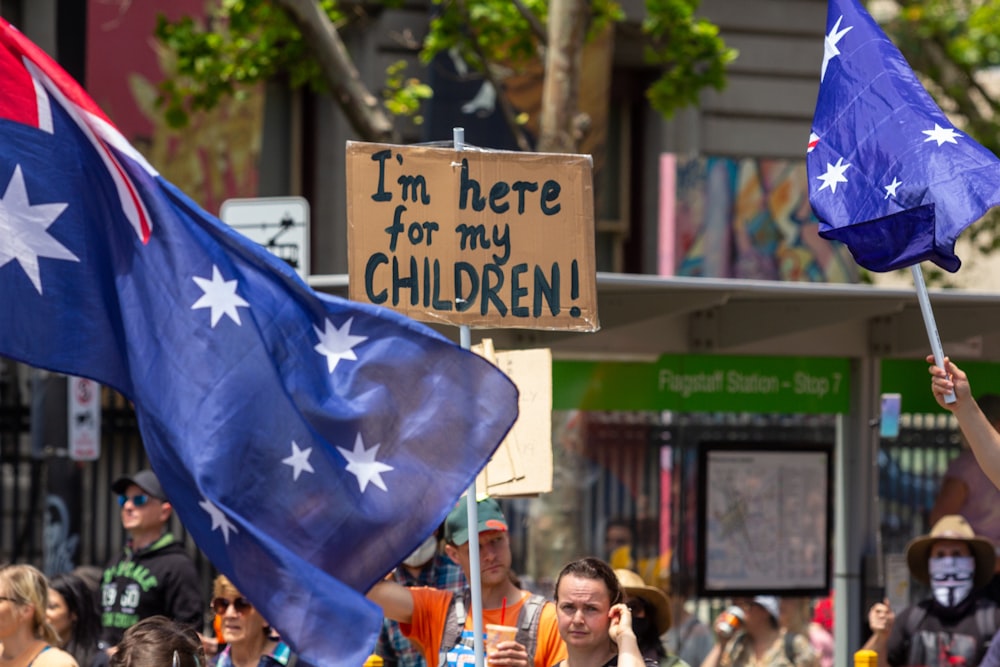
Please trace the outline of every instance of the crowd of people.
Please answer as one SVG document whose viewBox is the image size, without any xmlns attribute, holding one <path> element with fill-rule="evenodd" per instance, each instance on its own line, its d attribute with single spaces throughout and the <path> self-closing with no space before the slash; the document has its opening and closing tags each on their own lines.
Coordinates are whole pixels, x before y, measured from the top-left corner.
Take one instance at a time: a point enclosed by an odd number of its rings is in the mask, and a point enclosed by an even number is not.
<svg viewBox="0 0 1000 667">
<path fill-rule="evenodd" d="M 0 567 L 0 664 L 12 667 L 209 667 L 292 667 L 296 658 L 278 634 L 224 575 L 216 578 L 209 608 L 219 627 L 203 635 L 206 612 L 194 563 L 168 527 L 173 509 L 154 473 L 148 469 L 116 479 L 110 488 L 118 497 L 121 523 L 129 538 L 121 554 L 102 571 L 87 567 L 48 577 L 31 565 L 13 564 Z"/>
<path fill-rule="evenodd" d="M 367 594 L 383 609 L 387 621 L 375 650 L 386 667 L 452 666 L 471 664 L 473 653 L 470 540 L 479 542 L 480 588 L 484 623 L 512 625 L 512 637 L 488 648 L 488 665 L 502 667 L 711 667 L 744 663 L 713 652 L 709 629 L 677 601 L 689 592 L 680 578 L 678 594 L 647 582 L 638 572 L 591 556 L 565 565 L 548 597 L 522 588 L 513 569 L 508 521 L 495 498 L 478 502 L 478 525 L 470 531 L 465 499 L 459 502 L 438 530 Z M 22 667 L 293 667 L 298 657 L 232 581 L 221 575 L 215 579 L 207 606 L 203 600 L 194 563 L 169 529 L 172 507 L 153 471 L 142 470 L 115 480 L 110 488 L 118 499 L 121 523 L 128 537 L 121 553 L 102 571 L 86 567 L 47 578 L 31 565 L 17 564 L 0 567 L 0 665 Z M 767 606 L 777 633 L 778 602 L 771 598 Z M 744 632 L 748 638 L 756 637 L 757 625 L 750 619 Z M 747 602 L 748 620 L 763 598 Z M 796 661 L 797 667 L 812 667 L 813 661 Z M 796 647 L 806 640 L 796 634 Z"/>
<path fill-rule="evenodd" d="M 475 648 L 472 625 L 470 541 L 479 544 L 479 581 L 484 625 L 510 625 L 510 636 L 486 647 L 487 664 L 495 667 L 833 667 L 832 600 L 759 595 L 731 600 L 735 606 L 706 625 L 689 605 L 694 580 L 680 572 L 650 580 L 632 568 L 629 525 L 618 520 L 607 523 L 606 556 L 576 559 L 563 567 L 549 596 L 524 589 L 513 569 L 509 527 L 500 504 L 490 497 L 478 502 L 478 526 L 470 527 L 464 498 L 440 527 L 367 595 L 382 608 L 386 621 L 374 651 L 386 667 L 455 667 L 471 664 Z M 21 667 L 293 667 L 298 657 L 230 579 L 216 577 L 207 610 L 192 559 L 168 529 L 172 508 L 153 471 L 142 470 L 113 482 L 128 540 L 120 556 L 95 577 L 91 567 L 47 578 L 30 564 L 0 566 L 0 666 Z M 997 602 L 1000 542 L 995 509 L 978 507 L 1000 481 L 1000 398 L 973 400 L 967 376 L 948 360 L 943 368 L 931 365 L 933 391 L 940 404 L 956 416 L 969 449 L 950 466 L 932 515 L 932 529 L 908 543 L 906 557 L 911 577 L 931 591 L 927 598 L 905 609 L 893 609 L 885 599 L 868 610 L 869 637 L 862 648 L 875 650 L 879 667 L 923 666 L 930 667 L 1000 667 L 1000 607 Z M 204 633 L 207 617 L 215 620 Z"/>
</svg>

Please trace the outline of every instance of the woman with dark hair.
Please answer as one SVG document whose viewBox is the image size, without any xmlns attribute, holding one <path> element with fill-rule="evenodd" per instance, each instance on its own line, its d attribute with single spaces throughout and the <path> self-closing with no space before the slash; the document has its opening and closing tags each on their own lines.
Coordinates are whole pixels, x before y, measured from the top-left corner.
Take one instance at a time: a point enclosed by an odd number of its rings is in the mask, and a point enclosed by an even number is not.
<svg viewBox="0 0 1000 667">
<path fill-rule="evenodd" d="M 46 612 L 46 618 L 58 634 L 61 642 L 60 647 L 72 655 L 81 667 L 99 667 L 107 664 L 107 654 L 98 647 L 101 629 L 101 624 L 95 596 L 85 580 L 78 576 L 70 573 L 62 573 L 54 576 L 50 579 Z"/>
<path fill-rule="evenodd" d="M 585 558 L 570 563 L 563 568 L 556 581 L 555 596 L 559 632 L 567 647 L 567 658 L 558 667 L 631 667 L 656 666 L 656 661 L 644 661 L 631 625 L 631 613 L 624 603 L 623 591 L 614 572 L 608 564 L 596 558 Z"/>
<path fill-rule="evenodd" d="M 206 658 L 199 635 L 189 626 L 178 623 L 163 616 L 152 616 L 140 621 L 126 630 L 109 661 L 110 667 L 206 667 Z"/>
</svg>

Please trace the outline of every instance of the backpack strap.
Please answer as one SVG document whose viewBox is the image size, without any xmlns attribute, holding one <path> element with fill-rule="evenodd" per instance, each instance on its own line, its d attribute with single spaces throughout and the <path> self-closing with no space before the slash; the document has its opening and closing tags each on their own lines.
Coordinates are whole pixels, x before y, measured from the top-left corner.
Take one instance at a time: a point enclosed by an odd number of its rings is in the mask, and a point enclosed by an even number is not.
<svg viewBox="0 0 1000 667">
<path fill-rule="evenodd" d="M 528 657 L 529 664 L 533 662 L 537 648 L 539 624 L 542 610 L 547 601 L 544 596 L 532 593 L 523 604 L 518 615 L 517 624 L 518 628 L 515 639 L 519 643 L 525 646 Z"/>
<path fill-rule="evenodd" d="M 467 587 L 460 596 L 453 593 L 446 618 L 440 645 L 438 667 L 447 667 L 447 653 L 453 648 L 459 644 L 465 624 L 467 610 L 471 601 L 471 592 Z"/>
<path fill-rule="evenodd" d="M 786 632 L 784 639 L 784 650 L 789 663 L 794 667 L 796 664 L 796 655 L 794 641 L 798 633 L 792 632 Z"/>
<path fill-rule="evenodd" d="M 911 607 L 906 619 L 904 627 L 907 639 L 912 638 L 927 615 L 927 609 L 921 605 Z"/>
<path fill-rule="evenodd" d="M 909 660 L 906 664 L 915 665 L 923 664 L 923 646 L 922 642 L 914 640 L 920 626 L 926 617 L 927 613 L 927 608 L 921 604 L 911 607 L 906 612 L 906 618 L 904 624 L 904 640 L 909 644 L 908 655 Z"/>
<path fill-rule="evenodd" d="M 1000 627 L 997 621 L 997 613 L 1000 609 L 992 600 L 986 599 L 980 599 L 977 604 L 976 615 L 977 628 L 979 632 L 980 646 L 980 650 L 984 656 L 989 646 L 994 635 Z"/>
</svg>

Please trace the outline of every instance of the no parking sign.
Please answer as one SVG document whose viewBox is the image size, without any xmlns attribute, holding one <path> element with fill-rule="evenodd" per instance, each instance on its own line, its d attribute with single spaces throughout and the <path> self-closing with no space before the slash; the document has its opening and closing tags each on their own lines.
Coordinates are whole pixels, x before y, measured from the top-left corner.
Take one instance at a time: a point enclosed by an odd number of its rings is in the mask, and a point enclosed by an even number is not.
<svg viewBox="0 0 1000 667">
<path fill-rule="evenodd" d="M 68 419 L 67 430 L 69 455 L 72 460 L 83 461 L 97 460 L 100 456 L 101 411 L 100 406 L 101 386 L 92 380 L 85 378 L 70 376 L 68 380 L 67 394 L 68 398 Z"/>
</svg>

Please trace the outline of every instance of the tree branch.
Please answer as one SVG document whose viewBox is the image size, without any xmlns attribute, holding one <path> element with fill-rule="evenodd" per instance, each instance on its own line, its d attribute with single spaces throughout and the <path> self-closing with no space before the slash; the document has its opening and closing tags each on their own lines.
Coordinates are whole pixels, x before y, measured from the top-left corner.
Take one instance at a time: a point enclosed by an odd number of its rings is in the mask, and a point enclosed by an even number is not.
<svg viewBox="0 0 1000 667">
<path fill-rule="evenodd" d="M 274 0 L 276 4 L 284 9 L 299 29 L 318 62 L 334 99 L 345 114 L 353 128 L 363 140 L 377 142 L 392 142 L 395 136 L 393 122 L 364 83 L 333 23 L 315 0 Z"/>
<path fill-rule="evenodd" d="M 545 27 L 535 14 L 531 12 L 529 8 L 524 5 L 522 0 L 511 0 L 515 7 L 528 23 L 532 32 L 543 47 L 547 44 L 548 37 L 547 32 Z"/>
</svg>

